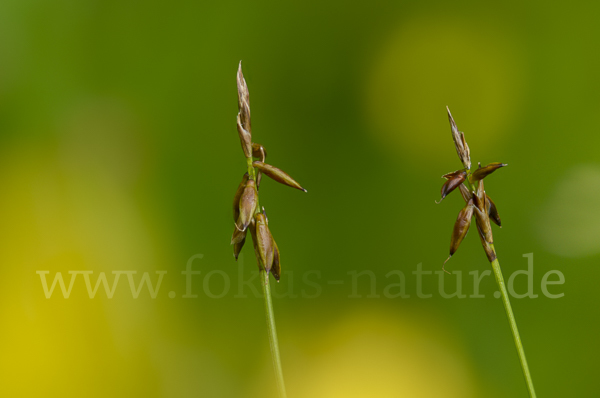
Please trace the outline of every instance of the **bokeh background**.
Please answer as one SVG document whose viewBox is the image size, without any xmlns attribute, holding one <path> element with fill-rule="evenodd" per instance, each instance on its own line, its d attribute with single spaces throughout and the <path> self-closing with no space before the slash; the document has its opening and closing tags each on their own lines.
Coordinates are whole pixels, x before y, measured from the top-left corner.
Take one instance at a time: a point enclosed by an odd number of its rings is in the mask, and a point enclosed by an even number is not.
<svg viewBox="0 0 600 398">
<path fill-rule="evenodd" d="M 3 0 L 0 7 L 0 396 L 10 397 L 275 397 L 262 299 L 251 294 L 256 279 L 244 288 L 247 298 L 236 297 L 239 282 L 248 280 L 257 267 L 249 246 L 238 264 L 231 255 L 231 198 L 246 167 L 234 124 L 237 111 L 235 72 L 241 59 L 251 95 L 254 140 L 267 147 L 269 162 L 287 171 L 308 189 L 308 195 L 265 180 L 260 194 L 283 257 L 284 276 L 275 293 L 294 293 L 274 300 L 289 397 L 527 397 L 526 389 L 506 318 L 492 276 L 482 281 L 480 291 L 486 298 L 440 298 L 438 275 L 426 276 L 423 289 L 434 297 L 418 299 L 413 272 L 420 262 L 425 271 L 439 271 L 448 251 L 450 232 L 463 200 L 455 193 L 437 206 L 442 174 L 459 169 L 444 106 L 448 105 L 470 145 L 474 162 L 510 164 L 487 179 L 486 189 L 499 208 L 504 228 L 495 230 L 495 242 L 505 275 L 527 267 L 526 252 L 534 255 L 534 292 L 541 297 L 512 300 L 539 397 L 600 396 L 596 374 L 600 327 L 597 293 L 600 253 L 600 74 L 600 4 L 591 1 L 482 3 L 478 2 L 219 1 Z M 57 291 L 46 300 L 37 270 L 64 273 L 75 269 L 102 272 L 137 270 L 136 282 L 143 272 L 167 271 L 155 300 L 145 290 L 134 300 L 124 274 L 110 300 L 102 290 L 90 300 L 80 274 L 67 300 Z M 491 269 L 473 231 L 447 266 L 463 275 L 463 293 L 473 294 L 470 271 Z M 548 270 L 561 270 L 566 283 L 549 289 L 565 296 L 554 300 L 540 295 L 541 278 Z M 385 298 L 383 289 L 398 278 L 385 278 L 393 269 L 405 273 L 407 298 Z M 358 285 L 359 298 L 352 298 L 349 271 L 373 271 L 378 297 L 371 297 L 367 278 Z M 194 299 L 184 299 L 186 262 L 197 253 L 204 257 L 194 261 Z M 301 279 L 309 271 L 320 271 L 320 293 Z M 452 292 L 456 277 L 445 276 L 446 288 Z M 516 291 L 526 291 L 526 280 L 517 278 Z"/>
</svg>

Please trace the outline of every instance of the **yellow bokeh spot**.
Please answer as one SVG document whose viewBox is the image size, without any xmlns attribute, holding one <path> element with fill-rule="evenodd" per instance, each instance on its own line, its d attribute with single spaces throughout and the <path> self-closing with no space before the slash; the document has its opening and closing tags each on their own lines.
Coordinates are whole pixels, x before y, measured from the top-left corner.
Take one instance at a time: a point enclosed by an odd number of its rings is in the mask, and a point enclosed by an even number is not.
<svg viewBox="0 0 600 398">
<path fill-rule="evenodd" d="M 162 234 L 163 226 L 139 211 L 139 203 L 131 192 L 131 160 L 136 154 L 137 146 L 132 144 L 129 150 L 104 138 L 113 129 L 125 135 L 131 131 L 127 128 L 118 129 L 120 122 L 108 123 L 110 116 L 103 108 L 91 108 L 84 114 L 68 115 L 67 120 L 80 119 L 71 134 L 61 135 L 57 143 L 45 142 L 3 148 L 0 158 L 0 180 L 3 190 L 0 200 L 0 260 L 4 274 L 0 281 L 0 310 L 5 327 L 0 330 L 0 349 L 5 360 L 0 365 L 0 397 L 71 397 L 76 390 L 80 396 L 105 397 L 118 390 L 122 396 L 147 396 L 157 385 L 156 371 L 148 358 L 153 336 L 149 336 L 147 325 L 156 322 L 157 316 L 153 302 L 131 299 L 122 288 L 111 300 L 102 291 L 92 300 L 87 295 L 81 278 L 75 283 L 70 298 L 64 298 L 58 286 L 50 299 L 45 298 L 40 277 L 35 271 L 48 271 L 49 285 L 58 271 L 67 282 L 71 280 L 68 271 L 77 270 L 94 271 L 93 280 L 104 271 L 112 282 L 111 270 L 152 270 L 164 262 L 169 242 Z M 99 127 L 101 119 L 107 124 Z"/>
<path fill-rule="evenodd" d="M 389 311 L 378 307 L 360 308 L 340 319 L 315 337 L 304 334 L 296 339 L 296 356 L 289 352 L 285 375 L 289 390 L 294 392 L 294 396 L 317 398 L 359 398 L 370 397 L 387 398 L 404 397 L 467 398 L 477 396 L 476 382 L 467 360 L 450 328 L 427 313 L 417 313 L 405 310 Z M 264 374 L 272 374 L 271 369 Z"/>
</svg>

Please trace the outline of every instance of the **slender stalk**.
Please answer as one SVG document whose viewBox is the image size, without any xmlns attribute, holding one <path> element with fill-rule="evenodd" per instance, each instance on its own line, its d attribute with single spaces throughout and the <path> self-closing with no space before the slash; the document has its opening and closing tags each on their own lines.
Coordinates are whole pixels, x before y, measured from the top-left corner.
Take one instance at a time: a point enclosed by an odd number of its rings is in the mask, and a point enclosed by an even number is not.
<svg viewBox="0 0 600 398">
<path fill-rule="evenodd" d="M 269 339 L 277 387 L 280 398 L 286 398 L 286 393 L 282 369 L 276 328 L 270 288 L 269 277 L 265 270 L 261 269 L 260 273 L 261 279 L 261 284 L 265 301 L 265 307 L 268 330 Z"/>
<path fill-rule="evenodd" d="M 280 398 L 285 398 L 287 397 L 283 375 L 276 328 L 275 319 L 272 301 L 269 276 L 266 271 L 259 257 L 257 255 L 257 261 L 259 261 L 260 275 L 260 283 L 262 288 L 265 305 L 265 309 L 270 348 L 278 393 Z M 252 164 L 252 158 L 248 158 L 247 160 L 248 172 L 251 179 L 256 179 L 256 171 Z M 256 213 L 260 213 L 260 206 L 257 199 L 257 204 Z"/>
<path fill-rule="evenodd" d="M 522 369 L 531 398 L 536 398 L 536 395 L 516 322 L 493 243 L 492 232 L 490 222 L 490 210 L 483 187 L 483 179 L 497 169 L 507 165 L 498 162 L 489 164 L 483 167 L 479 162 L 477 170 L 471 171 L 471 165 L 470 150 L 466 142 L 463 132 L 459 131 L 448 107 L 447 111 L 454 143 L 459 158 L 464 167 L 467 175 L 451 173 L 444 176 L 447 180 L 442 189 L 442 200 L 447 193 L 445 189 L 449 188 L 452 181 L 466 182 L 471 191 L 470 194 L 463 191 L 463 185 L 460 185 L 462 195 L 467 204 L 472 203 L 475 207 L 475 215 L 480 238 L 487 257 L 491 263 L 500 292 L 521 364 Z M 470 222 L 463 214 L 470 216 L 465 206 L 465 213 L 461 212 L 456 222 L 451 242 L 450 258 L 466 234 Z M 499 218 L 496 213 L 495 222 L 500 225 Z M 466 222 L 467 227 L 463 228 Z"/>
<path fill-rule="evenodd" d="M 536 395 L 528 366 L 524 350 L 522 344 L 517 325 L 509 299 L 509 296 L 504 281 L 502 273 L 498 259 L 497 258 L 491 263 L 497 283 L 500 289 L 502 299 L 512 332 L 516 348 L 517 349 L 522 369 L 528 388 L 530 397 L 535 398 Z"/>
</svg>

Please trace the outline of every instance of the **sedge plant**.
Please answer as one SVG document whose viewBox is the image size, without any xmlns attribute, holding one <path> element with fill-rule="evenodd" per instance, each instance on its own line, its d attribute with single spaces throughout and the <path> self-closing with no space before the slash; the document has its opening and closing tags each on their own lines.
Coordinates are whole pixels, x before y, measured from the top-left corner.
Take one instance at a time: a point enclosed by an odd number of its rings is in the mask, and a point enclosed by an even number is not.
<svg viewBox="0 0 600 398">
<path fill-rule="evenodd" d="M 442 200 L 458 187 L 466 205 L 459 213 L 452 232 L 449 256 L 444 263 L 443 270 L 448 273 L 445 269 L 445 264 L 455 253 L 470 227 L 473 216 L 475 216 L 476 225 L 481 242 L 487 257 L 492 267 L 499 288 L 506 313 L 511 329 L 530 397 L 535 398 L 536 395 L 515 318 L 512 309 L 493 241 L 491 222 L 501 227 L 501 221 L 495 204 L 487 194 L 484 188 L 484 178 L 507 164 L 500 163 L 492 163 L 483 167 L 479 163 L 477 169 L 471 170 L 470 150 L 466 142 L 463 132 L 459 131 L 449 109 L 447 109 L 452 135 L 458 156 L 462 163 L 464 168 L 442 176 L 446 181 L 443 185 L 441 191 Z"/>
<path fill-rule="evenodd" d="M 259 189 L 263 174 L 280 183 L 297 189 L 306 192 L 304 188 L 285 172 L 265 162 L 267 153 L 263 146 L 253 142 L 250 116 L 249 93 L 247 85 L 243 75 L 240 61 L 237 76 L 238 101 L 239 111 L 237 118 L 237 129 L 247 164 L 247 171 L 243 176 L 234 197 L 233 205 L 234 231 L 232 236 L 231 243 L 234 247 L 234 256 L 236 261 L 245 243 L 248 229 L 252 238 L 255 253 L 259 269 L 261 285 L 264 299 L 270 348 L 275 374 L 276 383 L 280 398 L 285 398 L 286 394 L 278 343 L 269 279 L 269 273 L 279 282 L 281 275 L 280 251 L 270 231 L 264 207 L 259 205 Z"/>
</svg>

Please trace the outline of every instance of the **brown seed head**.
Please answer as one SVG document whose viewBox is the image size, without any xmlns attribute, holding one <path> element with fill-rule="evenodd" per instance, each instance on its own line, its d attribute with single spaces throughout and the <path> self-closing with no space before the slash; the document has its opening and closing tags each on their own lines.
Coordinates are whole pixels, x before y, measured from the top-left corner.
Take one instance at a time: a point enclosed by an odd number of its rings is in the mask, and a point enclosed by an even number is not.
<svg viewBox="0 0 600 398">
<path fill-rule="evenodd" d="M 458 170 L 458 171 L 444 175 L 443 178 L 446 178 L 447 180 L 443 185 L 441 191 L 441 198 L 440 202 L 435 203 L 440 203 L 446 196 L 462 184 L 466 179 L 466 171 L 462 170 Z"/>
<path fill-rule="evenodd" d="M 454 227 L 451 239 L 450 252 L 451 257 L 457 250 L 459 246 L 466 235 L 467 235 L 471 223 L 474 207 L 472 199 L 467 204 L 459 213 L 456 221 Z"/>
<path fill-rule="evenodd" d="M 234 244 L 234 256 L 236 261 L 237 261 L 240 253 L 245 243 L 245 236 L 244 238 L 241 242 Z"/>
<path fill-rule="evenodd" d="M 307 190 L 305 189 L 289 175 L 283 171 L 273 166 L 264 163 L 259 161 L 254 161 L 253 165 L 256 169 L 278 182 L 285 185 L 307 192 Z"/>
<path fill-rule="evenodd" d="M 508 165 L 498 162 L 494 163 L 492 163 L 487 165 L 483 167 L 479 166 L 479 168 L 473 172 L 469 178 L 470 182 L 474 183 L 472 182 L 478 181 L 483 179 L 488 175 L 492 173 L 498 169 Z"/>
<path fill-rule="evenodd" d="M 486 199 L 486 195 L 483 186 L 483 179 L 478 184 L 476 195 L 473 196 L 475 206 L 474 210 L 476 221 L 478 227 L 478 231 L 482 234 L 483 239 L 489 244 L 493 244 L 493 240 L 492 231 L 488 214 L 487 210 Z"/>
<path fill-rule="evenodd" d="M 274 257 L 274 242 L 270 231 L 267 224 L 266 216 L 262 213 L 258 213 L 255 218 L 256 222 L 256 244 L 259 256 L 266 272 L 269 273 L 272 269 Z"/>
<path fill-rule="evenodd" d="M 457 153 L 461 161 L 466 169 L 469 170 L 471 169 L 470 151 L 465 139 L 463 132 L 459 131 L 455 122 L 448 107 L 447 108 L 448 118 L 451 126 L 451 130 Z"/>
<path fill-rule="evenodd" d="M 446 263 L 458 249 L 462 241 L 467 234 L 471 223 L 473 212 L 474 207 L 473 200 L 469 200 L 466 205 L 459 213 L 452 232 L 449 256 L 444 263 L 442 268 L 445 272 L 450 273 L 444 269 Z"/>
<path fill-rule="evenodd" d="M 247 231 L 247 229 L 243 230 L 239 229 L 237 225 L 237 223 L 234 227 L 234 232 L 233 232 L 230 244 L 234 245 L 241 242 L 245 240 Z"/>
<path fill-rule="evenodd" d="M 252 158 L 252 152 L 251 123 L 250 116 L 249 93 L 242 71 L 241 62 L 240 62 L 237 74 L 238 102 L 239 112 L 237 118 L 237 127 L 239 136 L 244 153 L 247 158 Z"/>
<path fill-rule="evenodd" d="M 487 212 L 490 218 L 490 220 L 500 227 L 501 227 L 501 220 L 499 215 L 495 204 L 490 197 L 486 195 Z"/>
<path fill-rule="evenodd" d="M 241 231 L 245 231 L 252 219 L 257 206 L 258 196 L 255 181 L 250 178 L 247 182 L 243 192 L 240 199 L 239 206 L 239 210 L 240 214 L 236 225 Z"/>
<path fill-rule="evenodd" d="M 241 231 L 235 226 L 231 242 L 234 246 L 234 256 L 237 261 L 239 254 L 245 243 L 248 228 L 247 230 Z"/>
<path fill-rule="evenodd" d="M 240 200 L 246 186 L 249 176 L 247 172 L 246 172 L 243 177 L 243 178 L 238 187 L 234 197 L 233 204 L 233 213 L 234 223 L 238 220 L 240 212 L 239 210 L 240 208 Z"/>
<path fill-rule="evenodd" d="M 275 241 L 273 240 L 274 247 L 274 251 L 273 264 L 271 271 L 272 274 L 278 282 L 279 282 L 281 274 L 280 255 L 280 253 L 277 245 Z"/>
</svg>

